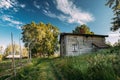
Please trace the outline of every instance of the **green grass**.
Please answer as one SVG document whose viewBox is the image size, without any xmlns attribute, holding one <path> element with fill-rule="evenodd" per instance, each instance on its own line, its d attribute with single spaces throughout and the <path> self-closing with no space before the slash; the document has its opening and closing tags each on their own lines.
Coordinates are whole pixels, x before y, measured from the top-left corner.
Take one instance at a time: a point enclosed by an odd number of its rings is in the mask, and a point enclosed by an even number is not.
<svg viewBox="0 0 120 80">
<path fill-rule="evenodd" d="M 22 69 L 18 72 L 16 77 L 12 78 L 14 79 L 19 80 L 59 80 L 54 68 L 53 67 L 52 63 L 52 59 L 44 58 L 39 58 L 37 59 L 33 59 L 33 62 Z"/>
<path fill-rule="evenodd" d="M 14 77 L 10 80 L 120 80 L 120 49 L 119 47 L 115 47 L 115 48 L 108 49 L 99 51 L 95 53 L 84 54 L 79 56 L 69 57 L 50 58 L 34 58 L 31 63 L 27 65 L 19 70 L 18 71 L 16 77 Z M 5 77 L 1 77 L 0 80 L 5 79 Z"/>
</svg>

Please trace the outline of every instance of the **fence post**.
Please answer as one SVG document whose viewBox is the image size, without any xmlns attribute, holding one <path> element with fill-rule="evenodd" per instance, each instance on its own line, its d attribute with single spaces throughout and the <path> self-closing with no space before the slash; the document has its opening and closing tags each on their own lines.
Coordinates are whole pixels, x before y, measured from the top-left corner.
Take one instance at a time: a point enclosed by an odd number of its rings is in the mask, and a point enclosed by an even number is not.
<svg viewBox="0 0 120 80">
<path fill-rule="evenodd" d="M 16 76 L 15 63 L 14 57 L 15 53 L 14 48 L 15 47 L 13 43 L 13 34 L 11 32 L 11 37 L 12 49 L 12 64 L 13 76 Z"/>
</svg>

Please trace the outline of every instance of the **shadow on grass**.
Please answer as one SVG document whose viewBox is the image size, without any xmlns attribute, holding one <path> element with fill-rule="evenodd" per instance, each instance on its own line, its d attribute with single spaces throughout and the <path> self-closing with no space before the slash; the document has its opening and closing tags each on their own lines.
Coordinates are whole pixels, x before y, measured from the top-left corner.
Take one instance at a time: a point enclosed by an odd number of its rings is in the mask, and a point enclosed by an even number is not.
<svg viewBox="0 0 120 80">
<path fill-rule="evenodd" d="M 52 68 L 52 70 L 56 78 L 56 80 L 63 80 L 63 76 L 61 74 L 53 64 L 52 60 L 50 63 L 50 64 Z"/>
<path fill-rule="evenodd" d="M 84 80 L 84 77 L 82 73 L 79 69 L 77 69 L 70 65 L 65 65 L 67 66 L 61 67 L 61 72 L 65 78 L 67 80 Z"/>
</svg>

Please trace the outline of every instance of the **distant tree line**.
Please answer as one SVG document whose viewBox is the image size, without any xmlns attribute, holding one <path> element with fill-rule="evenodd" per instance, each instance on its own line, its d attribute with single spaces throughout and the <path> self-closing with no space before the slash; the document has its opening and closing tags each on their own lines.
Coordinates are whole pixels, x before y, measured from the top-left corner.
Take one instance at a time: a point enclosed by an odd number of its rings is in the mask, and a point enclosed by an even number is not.
<svg viewBox="0 0 120 80">
<path fill-rule="evenodd" d="M 10 43 L 5 49 L 4 51 L 3 58 L 7 58 L 5 57 L 9 55 L 13 55 L 12 47 L 13 49 L 14 47 L 14 54 L 17 55 L 21 55 L 23 57 L 28 57 L 28 52 L 26 48 L 24 47 L 20 48 L 20 45 L 16 44 L 13 45 L 13 47 Z M 20 49 L 21 49 L 21 50 L 20 51 Z"/>
<path fill-rule="evenodd" d="M 86 34 L 92 34 L 93 36 L 94 32 L 90 31 L 90 29 L 87 25 L 83 24 L 84 25 L 77 26 L 75 29 L 74 31 L 73 29 L 73 33 Z"/>
</svg>

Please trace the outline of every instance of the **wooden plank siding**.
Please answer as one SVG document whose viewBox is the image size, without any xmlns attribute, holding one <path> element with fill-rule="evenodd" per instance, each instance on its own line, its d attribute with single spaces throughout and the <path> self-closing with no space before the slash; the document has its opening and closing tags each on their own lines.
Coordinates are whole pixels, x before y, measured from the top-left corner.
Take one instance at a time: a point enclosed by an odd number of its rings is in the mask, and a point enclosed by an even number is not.
<svg viewBox="0 0 120 80">
<path fill-rule="evenodd" d="M 95 47 L 93 44 L 94 43 L 105 44 L 105 37 L 108 37 L 106 36 L 100 35 L 102 36 L 98 35 L 99 36 L 95 35 L 94 36 L 92 35 L 93 36 L 89 35 L 80 35 L 82 34 L 78 35 L 79 34 L 75 35 L 71 34 L 72 33 L 68 34 L 69 33 L 65 34 L 65 32 L 63 36 L 63 34 L 61 34 L 60 39 L 60 52 L 61 56 L 74 56 L 79 55 L 84 53 L 88 53 L 94 51 Z"/>
</svg>

